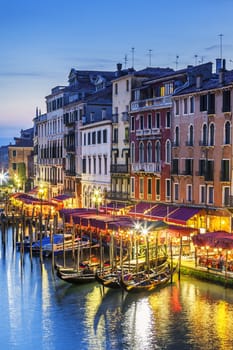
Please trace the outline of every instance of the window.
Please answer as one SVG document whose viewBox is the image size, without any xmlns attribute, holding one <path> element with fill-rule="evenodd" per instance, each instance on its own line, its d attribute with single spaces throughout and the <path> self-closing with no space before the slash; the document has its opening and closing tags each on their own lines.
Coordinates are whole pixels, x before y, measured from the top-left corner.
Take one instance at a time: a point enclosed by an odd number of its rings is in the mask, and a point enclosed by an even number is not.
<svg viewBox="0 0 233 350">
<path fill-rule="evenodd" d="M 186 98 L 184 98 L 183 103 L 183 113 L 186 114 L 188 113 L 188 99 Z"/>
<path fill-rule="evenodd" d="M 193 146 L 194 142 L 194 138 L 193 125 L 190 125 L 189 130 L 189 146 Z"/>
<path fill-rule="evenodd" d="M 16 150 L 13 150 L 12 152 L 12 156 L 15 157 L 16 157 L 17 153 Z"/>
<path fill-rule="evenodd" d="M 86 132 L 84 135 L 84 147 L 86 144 Z"/>
<path fill-rule="evenodd" d="M 205 176 L 206 168 L 206 159 L 199 159 L 199 176 Z"/>
<path fill-rule="evenodd" d="M 170 163 L 171 161 L 171 144 L 170 140 L 167 140 L 166 143 L 166 163 Z"/>
<path fill-rule="evenodd" d="M 102 160 L 101 156 L 98 157 L 99 163 L 99 174 L 101 174 L 102 164 Z"/>
<path fill-rule="evenodd" d="M 127 127 L 125 127 L 125 137 L 124 141 L 127 142 L 129 142 L 129 128 Z"/>
<path fill-rule="evenodd" d="M 91 174 L 91 157 L 88 157 L 88 173 Z"/>
<path fill-rule="evenodd" d="M 223 205 L 229 206 L 230 204 L 230 187 L 228 186 L 224 186 L 223 189 L 222 199 Z"/>
<path fill-rule="evenodd" d="M 147 144 L 147 162 L 150 163 L 152 162 L 152 143 L 149 141 Z"/>
<path fill-rule="evenodd" d="M 160 113 L 156 113 L 156 123 L 155 127 L 158 128 L 160 128 Z"/>
<path fill-rule="evenodd" d="M 107 143 L 107 131 L 105 128 L 103 131 L 103 143 Z"/>
<path fill-rule="evenodd" d="M 172 162 L 172 174 L 174 174 L 178 175 L 179 173 L 179 159 L 174 159 L 173 157 Z"/>
<path fill-rule="evenodd" d="M 150 113 L 147 117 L 147 128 L 150 129 L 152 128 L 152 116 Z"/>
<path fill-rule="evenodd" d="M 148 195 L 152 195 L 152 179 L 150 178 L 148 178 L 147 185 L 147 191 Z"/>
<path fill-rule="evenodd" d="M 113 130 L 113 143 L 118 143 L 118 130 L 119 129 L 115 128 Z"/>
<path fill-rule="evenodd" d="M 107 175 L 107 158 L 108 157 L 104 156 L 104 175 Z"/>
<path fill-rule="evenodd" d="M 98 130 L 97 135 L 97 143 L 100 144 L 101 144 L 102 140 L 101 139 L 101 130 Z"/>
<path fill-rule="evenodd" d="M 214 146 L 215 132 L 215 130 L 214 123 L 211 123 L 210 126 L 210 141 L 209 145 L 212 146 Z"/>
<path fill-rule="evenodd" d="M 230 181 L 230 161 L 227 159 L 223 159 L 221 162 L 221 181 Z"/>
<path fill-rule="evenodd" d="M 188 184 L 186 190 L 186 200 L 189 202 L 193 201 L 192 200 L 192 185 L 190 184 Z"/>
<path fill-rule="evenodd" d="M 17 164 L 16 163 L 12 163 L 12 168 L 14 171 L 17 170 Z"/>
<path fill-rule="evenodd" d="M 200 185 L 200 202 L 201 204 L 205 204 L 206 202 L 206 186 L 204 185 Z"/>
<path fill-rule="evenodd" d="M 95 145 L 96 143 L 96 132 L 92 132 L 92 144 Z"/>
<path fill-rule="evenodd" d="M 118 92 L 118 85 L 119 84 L 115 83 L 115 93 L 117 96 Z"/>
<path fill-rule="evenodd" d="M 208 96 L 208 114 L 215 114 L 215 94 L 211 93 L 209 93 Z"/>
<path fill-rule="evenodd" d="M 142 163 L 144 162 L 144 146 L 143 142 L 140 142 L 139 147 L 139 162 Z"/>
<path fill-rule="evenodd" d="M 86 157 L 84 157 L 82 161 L 82 171 L 85 175 L 86 173 Z"/>
<path fill-rule="evenodd" d="M 156 199 L 156 200 L 160 200 L 160 179 L 157 178 L 155 184 Z"/>
<path fill-rule="evenodd" d="M 200 95 L 200 111 L 207 111 L 207 95 Z"/>
<path fill-rule="evenodd" d="M 214 177 L 214 161 L 212 160 L 208 160 L 206 161 L 206 165 L 205 180 L 208 181 L 213 181 Z"/>
<path fill-rule="evenodd" d="M 93 157 L 93 173 L 96 174 L 96 157 Z"/>
<path fill-rule="evenodd" d="M 231 126 L 229 121 L 228 120 L 225 124 L 225 137 L 224 144 L 230 144 L 231 142 Z"/>
<path fill-rule="evenodd" d="M 214 187 L 212 186 L 208 186 L 207 191 L 208 191 L 207 196 L 208 194 L 208 204 L 213 204 L 214 202 Z"/>
<path fill-rule="evenodd" d="M 131 193 L 134 197 L 135 189 L 135 178 L 133 177 L 131 177 Z"/>
<path fill-rule="evenodd" d="M 159 163 L 161 159 L 161 150 L 160 141 L 156 141 L 155 148 L 155 162 Z"/>
<path fill-rule="evenodd" d="M 140 178 L 139 181 L 139 194 L 142 195 L 143 195 L 144 191 L 144 178 Z"/>
<path fill-rule="evenodd" d="M 179 100 L 175 100 L 175 115 L 179 115 Z"/>
<path fill-rule="evenodd" d="M 170 179 L 166 179 L 166 200 L 170 200 L 171 196 L 171 180 Z"/>
<path fill-rule="evenodd" d="M 165 96 L 171 95 L 173 92 L 173 83 L 165 83 Z"/>
<path fill-rule="evenodd" d="M 171 126 L 171 116 L 170 111 L 167 111 L 166 116 L 166 128 L 170 128 Z"/>
<path fill-rule="evenodd" d="M 207 146 L 208 142 L 208 133 L 207 126 L 208 125 L 204 124 L 202 130 L 202 144 L 203 146 Z"/>
<path fill-rule="evenodd" d="M 140 117 L 139 123 L 140 121 L 140 124 L 139 129 L 143 130 L 144 128 L 144 119 L 142 114 Z"/>
<path fill-rule="evenodd" d="M 185 175 L 192 175 L 193 171 L 193 159 L 187 159 L 189 158 L 185 159 Z"/>
<path fill-rule="evenodd" d="M 190 103 L 190 114 L 193 114 L 194 112 L 194 98 L 195 97 L 191 96 L 189 101 Z"/>
<path fill-rule="evenodd" d="M 133 115 L 131 118 L 131 130 L 134 131 L 135 129 L 135 118 Z"/>
<path fill-rule="evenodd" d="M 126 90 L 128 93 L 129 89 L 129 80 L 127 78 L 126 83 Z"/>
<path fill-rule="evenodd" d="M 223 99 L 222 103 L 223 103 L 222 107 L 222 111 L 225 112 L 230 112 L 231 110 L 231 99 L 230 90 L 224 90 L 223 93 Z"/>
<path fill-rule="evenodd" d="M 135 144 L 133 141 L 131 144 L 131 160 L 133 164 L 135 161 Z"/>
<path fill-rule="evenodd" d="M 179 184 L 178 183 L 174 183 L 174 200 L 177 201 L 179 200 Z"/>
<path fill-rule="evenodd" d="M 88 145 L 92 144 L 91 143 L 91 134 L 92 133 L 88 132 Z"/>
<path fill-rule="evenodd" d="M 179 146 L 179 128 L 180 127 L 176 126 L 175 131 L 175 135 L 174 146 L 177 146 L 175 147 Z"/>
</svg>

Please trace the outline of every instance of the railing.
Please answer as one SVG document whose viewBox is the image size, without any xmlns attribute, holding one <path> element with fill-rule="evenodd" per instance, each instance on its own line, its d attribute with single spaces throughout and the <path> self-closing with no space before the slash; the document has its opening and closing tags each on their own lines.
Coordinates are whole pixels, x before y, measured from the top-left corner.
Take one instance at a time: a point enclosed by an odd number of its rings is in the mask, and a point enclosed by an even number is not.
<svg viewBox="0 0 233 350">
<path fill-rule="evenodd" d="M 130 194 L 126 192 L 115 192 L 111 191 L 113 192 L 107 192 L 106 195 L 106 199 L 115 200 L 128 200 L 130 198 Z"/>
<path fill-rule="evenodd" d="M 147 172 L 160 173 L 161 171 L 161 163 L 157 162 L 155 163 L 133 163 L 132 166 L 132 172 L 142 172 L 140 171 Z"/>
<path fill-rule="evenodd" d="M 158 128 L 152 128 L 150 129 L 140 129 L 136 130 L 136 136 L 144 136 L 157 135 L 161 133 L 161 130 Z"/>
<path fill-rule="evenodd" d="M 129 122 L 129 116 L 128 112 L 123 112 L 122 115 L 122 121 L 125 122 Z"/>
<path fill-rule="evenodd" d="M 150 108 L 151 107 L 158 108 L 171 107 L 172 105 L 171 96 L 162 96 L 164 97 L 159 97 L 148 99 L 135 101 L 131 103 L 131 110 L 134 111 L 142 109 Z"/>
<path fill-rule="evenodd" d="M 129 173 L 130 169 L 129 165 L 121 164 L 112 164 L 110 170 L 111 173 Z"/>
</svg>

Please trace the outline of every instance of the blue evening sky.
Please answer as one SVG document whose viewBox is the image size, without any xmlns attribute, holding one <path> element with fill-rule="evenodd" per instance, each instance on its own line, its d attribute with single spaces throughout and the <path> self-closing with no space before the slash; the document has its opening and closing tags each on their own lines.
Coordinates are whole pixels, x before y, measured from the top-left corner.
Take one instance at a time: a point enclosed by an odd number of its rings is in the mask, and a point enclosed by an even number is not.
<svg viewBox="0 0 233 350">
<path fill-rule="evenodd" d="M 132 67 L 132 47 L 134 47 L 134 66 L 136 70 L 149 66 L 150 59 L 149 50 L 151 50 L 151 66 L 178 68 L 183 68 L 190 64 L 210 61 L 214 63 L 216 58 L 220 56 L 220 34 L 222 34 L 222 57 L 226 59 L 227 69 L 233 69 L 233 27 L 232 22 L 233 0 L 116 0 L 37 0 L 2 0 L 0 13 L 0 145 L 7 144 L 15 136 L 19 136 L 20 130 L 32 127 L 32 122 L 37 105 L 43 114 L 45 110 L 45 98 L 54 86 L 67 84 L 67 79 L 71 68 L 87 70 L 115 70 L 117 62 L 121 62 L 125 68 L 125 55 L 128 60 L 126 66 Z M 175 57 L 179 56 L 177 65 Z"/>
</svg>

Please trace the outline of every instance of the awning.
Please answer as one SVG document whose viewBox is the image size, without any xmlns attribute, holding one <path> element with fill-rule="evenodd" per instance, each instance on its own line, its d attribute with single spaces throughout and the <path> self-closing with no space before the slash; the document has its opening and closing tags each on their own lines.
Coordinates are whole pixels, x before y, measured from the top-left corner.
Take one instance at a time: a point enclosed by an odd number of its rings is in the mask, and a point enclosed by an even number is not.
<svg viewBox="0 0 233 350">
<path fill-rule="evenodd" d="M 146 215 L 149 210 L 150 212 L 152 208 L 156 206 L 157 206 L 157 204 L 148 202 L 140 202 L 138 203 L 130 209 L 129 214 L 129 215 L 133 215 L 137 216 L 139 214 Z"/>
<path fill-rule="evenodd" d="M 174 208 L 174 211 L 170 214 L 169 214 L 167 218 L 167 222 L 171 222 L 176 224 L 185 225 L 187 221 L 188 220 L 198 213 L 199 213 L 201 209 L 199 208 L 184 207 L 180 207 L 178 208 Z"/>
<path fill-rule="evenodd" d="M 165 205 L 161 204 L 162 205 L 158 205 L 147 212 L 146 217 L 148 218 L 152 218 L 157 220 L 161 220 L 166 219 L 169 215 L 171 213 L 176 209 L 174 206 Z"/>
<path fill-rule="evenodd" d="M 60 202 L 73 198 L 73 196 L 65 194 L 60 194 L 62 195 L 58 195 L 52 198 L 52 200 Z"/>
<path fill-rule="evenodd" d="M 199 247 L 204 246 L 213 248 L 232 249 L 233 249 L 233 235 L 224 231 L 217 231 L 213 232 L 209 232 L 205 234 L 198 234 L 193 236 L 192 239 L 194 244 Z"/>
</svg>

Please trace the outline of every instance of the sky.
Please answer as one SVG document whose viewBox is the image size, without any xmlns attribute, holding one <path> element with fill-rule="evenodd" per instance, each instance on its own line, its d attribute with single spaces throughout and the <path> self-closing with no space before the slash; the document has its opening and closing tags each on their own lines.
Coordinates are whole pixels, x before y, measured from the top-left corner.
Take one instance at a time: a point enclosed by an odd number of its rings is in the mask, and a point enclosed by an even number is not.
<svg viewBox="0 0 233 350">
<path fill-rule="evenodd" d="M 211 61 L 215 67 L 215 60 L 221 56 L 226 59 L 226 69 L 233 69 L 233 27 L 232 22 L 233 0 L 116 0 L 65 0 L 2 0 L 0 12 L 0 146 L 14 141 L 14 137 L 20 136 L 20 130 L 32 127 L 37 106 L 42 114 L 46 112 L 45 97 L 50 94 L 52 88 L 58 85 L 67 85 L 69 72 L 73 68 L 81 70 L 106 70 L 115 71 L 117 63 L 122 63 L 123 68 L 133 67 L 137 70 L 150 66 L 157 67 L 169 67 L 175 69 L 180 69 L 187 66 Z"/>
</svg>

